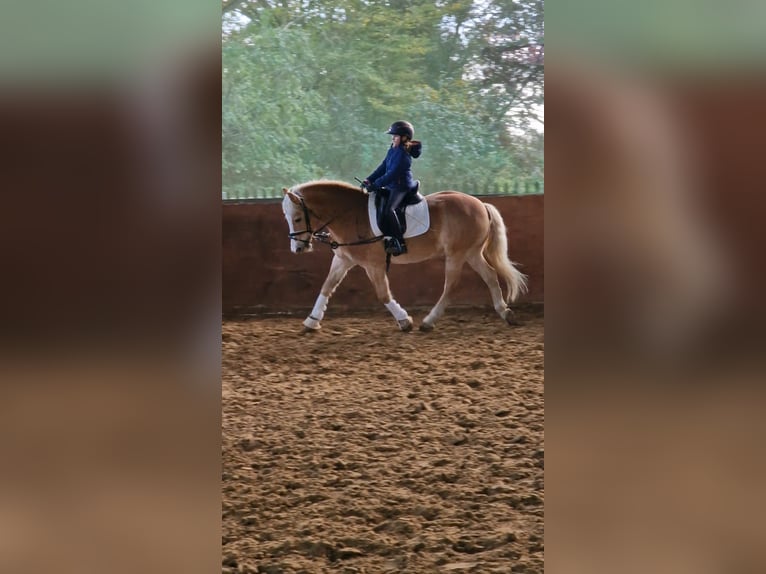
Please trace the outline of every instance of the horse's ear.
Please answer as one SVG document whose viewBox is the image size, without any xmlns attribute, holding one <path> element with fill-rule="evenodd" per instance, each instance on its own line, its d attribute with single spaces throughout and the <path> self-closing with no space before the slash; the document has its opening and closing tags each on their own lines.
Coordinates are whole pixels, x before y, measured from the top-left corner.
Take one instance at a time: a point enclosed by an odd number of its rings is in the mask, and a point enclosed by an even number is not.
<svg viewBox="0 0 766 574">
<path fill-rule="evenodd" d="M 284 188 L 283 189 L 283 193 L 287 195 L 293 203 L 300 205 L 301 203 L 300 198 L 294 193 Z"/>
<path fill-rule="evenodd" d="M 286 195 L 288 192 L 289 191 L 288 188 L 284 187 L 283 186 L 282 191 L 283 195 Z"/>
</svg>

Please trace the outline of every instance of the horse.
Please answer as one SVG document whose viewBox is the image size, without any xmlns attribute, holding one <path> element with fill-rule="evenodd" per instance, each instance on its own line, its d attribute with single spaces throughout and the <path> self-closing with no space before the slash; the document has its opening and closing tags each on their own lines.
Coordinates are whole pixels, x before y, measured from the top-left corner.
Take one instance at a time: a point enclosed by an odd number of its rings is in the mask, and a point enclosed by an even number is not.
<svg viewBox="0 0 766 574">
<path fill-rule="evenodd" d="M 381 243 L 382 236 L 374 236 L 368 217 L 368 191 L 342 181 L 320 180 L 303 183 L 283 190 L 282 210 L 288 223 L 291 253 L 312 252 L 315 240 L 329 244 L 334 251 L 330 269 L 311 312 L 303 323 L 305 333 L 319 330 L 330 298 L 351 268 L 362 266 L 375 290 L 378 299 L 394 317 L 401 331 L 408 332 L 413 328 L 413 319 L 392 296 L 387 275 L 388 262 Z M 457 191 L 441 191 L 425 196 L 430 215 L 430 226 L 426 233 L 407 239 L 408 252 L 393 258 L 393 264 L 412 264 L 438 257 L 445 257 L 445 279 L 443 293 L 418 328 L 422 331 L 431 331 L 438 319 L 442 317 L 465 262 L 479 274 L 489 289 L 494 308 L 501 318 L 510 325 L 518 324 L 509 305 L 527 290 L 527 277 L 518 270 L 507 254 L 506 226 L 497 208 L 474 197 Z M 501 290 L 499 277 L 505 281 L 506 295 Z"/>
</svg>

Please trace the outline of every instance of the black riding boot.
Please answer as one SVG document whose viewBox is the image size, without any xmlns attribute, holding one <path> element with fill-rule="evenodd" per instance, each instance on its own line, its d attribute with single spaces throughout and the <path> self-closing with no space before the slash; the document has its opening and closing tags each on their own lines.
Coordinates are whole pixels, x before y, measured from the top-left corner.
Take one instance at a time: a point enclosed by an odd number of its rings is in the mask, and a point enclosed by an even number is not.
<svg viewBox="0 0 766 574">
<path fill-rule="evenodd" d="M 406 253 L 407 249 L 403 237 L 401 226 L 396 215 L 393 211 L 389 211 L 385 215 L 382 222 L 384 224 L 382 228 L 384 235 L 384 246 L 386 253 L 396 256 Z"/>
<path fill-rule="evenodd" d="M 406 253 L 407 249 L 404 240 L 402 226 L 394 209 L 400 205 L 404 198 L 405 194 L 401 193 L 395 193 L 387 190 L 387 192 L 384 196 L 384 202 L 381 206 L 379 218 L 379 225 L 385 236 L 384 242 L 384 246 L 386 253 L 396 256 Z"/>
</svg>

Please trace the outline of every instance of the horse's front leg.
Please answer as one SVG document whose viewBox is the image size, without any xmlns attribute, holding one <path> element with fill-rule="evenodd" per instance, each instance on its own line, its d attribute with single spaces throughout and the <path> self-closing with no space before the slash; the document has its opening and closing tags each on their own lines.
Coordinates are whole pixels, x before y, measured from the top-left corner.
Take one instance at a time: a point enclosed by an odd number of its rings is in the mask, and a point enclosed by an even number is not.
<svg viewBox="0 0 766 574">
<path fill-rule="evenodd" d="M 303 323 L 304 327 L 304 332 L 313 332 L 319 330 L 330 298 L 339 284 L 340 284 L 350 269 L 354 267 L 354 263 L 335 254 L 332 260 L 329 273 L 323 284 L 319 295 L 311 312 Z"/>
<path fill-rule="evenodd" d="M 413 324 L 413 319 L 393 298 L 391 294 L 387 275 L 383 266 L 365 267 L 367 275 L 374 287 L 378 298 L 389 311 L 397 322 L 400 329 L 405 332 L 409 332 L 412 328 Z"/>
</svg>

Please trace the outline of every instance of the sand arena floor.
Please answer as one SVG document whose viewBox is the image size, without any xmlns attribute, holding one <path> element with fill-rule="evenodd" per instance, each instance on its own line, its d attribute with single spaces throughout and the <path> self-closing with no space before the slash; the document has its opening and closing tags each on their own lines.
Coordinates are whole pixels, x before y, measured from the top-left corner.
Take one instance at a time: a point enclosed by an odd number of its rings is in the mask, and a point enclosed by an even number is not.
<svg viewBox="0 0 766 574">
<path fill-rule="evenodd" d="M 543 572 L 544 454 L 543 317 L 530 312 L 518 314 L 524 325 L 508 328 L 491 309 L 450 310 L 432 333 L 401 333 L 386 310 L 336 318 L 330 311 L 319 334 L 300 335 L 302 317 L 225 321 L 223 325 L 223 573 L 336 573 L 355 574 L 469 572 L 476 573 Z"/>
</svg>

